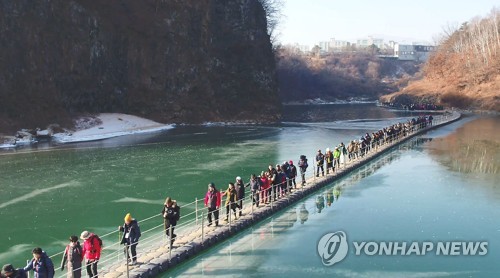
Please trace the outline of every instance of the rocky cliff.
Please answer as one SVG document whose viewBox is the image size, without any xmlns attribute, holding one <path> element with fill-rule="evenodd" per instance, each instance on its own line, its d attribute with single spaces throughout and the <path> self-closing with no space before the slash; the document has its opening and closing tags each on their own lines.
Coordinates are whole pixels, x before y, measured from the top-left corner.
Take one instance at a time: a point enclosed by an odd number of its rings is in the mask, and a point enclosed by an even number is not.
<svg viewBox="0 0 500 278">
<path fill-rule="evenodd" d="M 269 38 L 266 31 L 266 15 L 259 0 L 108 0 L 104 1 L 88 0 L 6 0 L 0 2 L 0 129 L 7 130 L 23 127 L 43 127 L 50 123 L 70 124 L 71 117 L 82 113 L 117 112 L 133 114 L 166 123 L 196 123 L 208 121 L 249 121 L 266 122 L 279 120 L 280 104 L 277 91 L 274 59 Z"/>
</svg>

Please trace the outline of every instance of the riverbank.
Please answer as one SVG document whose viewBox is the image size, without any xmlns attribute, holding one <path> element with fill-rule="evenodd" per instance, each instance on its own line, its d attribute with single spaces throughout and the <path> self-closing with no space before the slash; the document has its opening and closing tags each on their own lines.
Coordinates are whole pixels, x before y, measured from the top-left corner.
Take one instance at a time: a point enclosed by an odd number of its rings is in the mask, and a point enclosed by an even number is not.
<svg viewBox="0 0 500 278">
<path fill-rule="evenodd" d="M 131 115 L 116 113 L 101 113 L 95 117 L 94 124 L 90 123 L 90 126 L 84 126 L 85 128 L 71 132 L 54 134 L 52 138 L 57 142 L 63 143 L 92 141 L 105 139 L 120 136 L 133 134 L 155 132 L 171 129 L 175 126 L 173 125 L 167 125 L 143 118 Z"/>
<path fill-rule="evenodd" d="M 102 113 L 94 116 L 81 117 L 75 120 L 75 129 L 63 132 L 55 133 L 49 136 L 45 135 L 53 141 L 57 143 L 67 143 L 86 142 L 106 139 L 121 136 L 134 134 L 158 132 L 174 128 L 175 125 L 168 125 L 160 123 L 147 119 L 132 115 L 117 113 Z M 0 149 L 16 148 L 23 145 L 37 144 L 36 134 L 41 132 L 37 130 L 33 136 L 27 139 L 21 139 L 14 137 L 6 137 L 0 147 Z M 45 132 L 48 134 L 52 132 Z"/>
</svg>

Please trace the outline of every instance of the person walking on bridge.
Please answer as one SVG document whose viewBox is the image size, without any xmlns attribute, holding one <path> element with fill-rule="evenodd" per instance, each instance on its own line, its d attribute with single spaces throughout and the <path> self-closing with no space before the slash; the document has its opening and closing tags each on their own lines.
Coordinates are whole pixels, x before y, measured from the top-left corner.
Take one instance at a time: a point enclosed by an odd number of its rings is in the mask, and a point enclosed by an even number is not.
<svg viewBox="0 0 500 278">
<path fill-rule="evenodd" d="M 97 265 L 100 258 L 102 247 L 102 242 L 98 236 L 93 233 L 86 231 L 82 231 L 80 238 L 84 241 L 82 251 L 86 260 L 86 265 L 87 273 L 90 278 L 97 278 L 98 276 Z"/>
<path fill-rule="evenodd" d="M 354 140 L 353 140 L 348 144 L 347 149 L 348 153 L 349 161 L 352 161 L 355 157 L 355 146 L 356 144 Z"/>
<path fill-rule="evenodd" d="M 213 182 L 208 185 L 208 190 L 205 196 L 204 203 L 208 210 L 207 219 L 208 217 L 208 226 L 212 226 L 212 216 L 213 216 L 215 224 L 215 226 L 218 226 L 219 215 L 219 211 L 221 203 L 221 196 L 220 192 L 216 189 L 215 185 Z"/>
<path fill-rule="evenodd" d="M 305 181 L 305 174 L 307 170 L 308 166 L 308 161 L 305 155 L 301 155 L 299 160 L 298 165 L 300 170 L 302 183 L 302 186 L 304 186 L 306 182 Z"/>
<path fill-rule="evenodd" d="M 341 152 L 338 147 L 335 147 L 335 149 L 333 153 L 334 163 L 334 171 L 336 168 L 337 172 L 340 168 L 340 160 Z"/>
<path fill-rule="evenodd" d="M 296 184 L 297 170 L 296 166 L 294 165 L 292 160 L 289 161 L 290 182 L 290 186 L 291 188 L 293 184 L 293 188 L 296 189 L 297 188 Z"/>
<path fill-rule="evenodd" d="M 63 271 L 66 264 L 67 267 L 67 278 L 80 278 L 81 274 L 82 262 L 84 257 L 83 250 L 80 244 L 76 235 L 74 235 L 69 238 L 70 243 L 66 247 L 63 256 L 61 264 L 61 271 Z"/>
<path fill-rule="evenodd" d="M 221 195 L 223 196 L 221 197 L 226 196 L 226 200 L 225 204 L 226 208 L 226 215 L 225 222 L 229 221 L 229 219 L 231 209 L 234 213 L 234 219 L 238 218 L 237 217 L 236 213 L 237 203 L 237 194 L 235 188 L 234 183 L 230 182 L 228 186 L 228 189 Z"/>
<path fill-rule="evenodd" d="M 165 201 L 164 206 L 161 213 L 164 219 L 164 230 L 166 234 L 169 237 L 170 241 L 170 245 L 171 243 L 172 245 L 176 238 L 176 233 L 175 235 L 174 230 L 178 220 L 180 219 L 180 209 L 175 200 L 173 200 L 169 197 L 167 197 Z"/>
<path fill-rule="evenodd" d="M 28 263 L 26 267 L 24 267 L 24 271 L 29 272 L 27 271 L 33 270 L 35 278 L 53 278 L 55 273 L 53 263 L 49 256 L 41 249 L 41 248 L 37 247 L 32 250 L 33 258 Z"/>
<path fill-rule="evenodd" d="M 136 250 L 141 233 L 139 225 L 136 219 L 133 219 L 129 212 L 124 218 L 124 225 L 119 227 L 119 231 L 123 233 L 121 244 L 125 244 L 124 252 L 126 257 L 128 261 L 131 261 L 131 265 L 135 265 L 137 262 L 137 254 Z M 129 248 L 131 253 L 132 257 L 129 256 Z"/>
<path fill-rule="evenodd" d="M 333 151 L 332 153 L 329 147 L 328 149 L 327 147 L 325 155 L 326 165 L 326 174 L 328 175 L 330 170 L 332 170 L 332 172 L 334 172 L 333 163 L 334 159 L 333 155 Z"/>
<path fill-rule="evenodd" d="M 259 197 L 261 189 L 261 180 L 254 174 L 252 174 L 249 183 L 244 186 L 249 186 L 251 190 L 252 194 L 253 201 L 253 205 L 256 205 L 256 207 L 259 207 Z"/>
<path fill-rule="evenodd" d="M 246 187 L 242 180 L 243 179 L 239 176 L 237 177 L 236 178 L 235 189 L 237 193 L 237 202 L 239 209 L 239 216 L 242 216 L 243 205 L 243 201 L 245 197 L 245 187 Z"/>
<path fill-rule="evenodd" d="M 260 202 L 266 204 L 269 202 L 270 202 L 270 193 L 269 191 L 271 186 L 270 185 L 270 181 L 268 177 L 268 173 L 263 171 L 262 171 L 260 176 L 261 192 L 260 198 Z"/>
<path fill-rule="evenodd" d="M 322 176 L 324 176 L 324 163 L 325 157 L 322 153 L 320 149 L 319 149 L 317 154 L 316 157 L 317 169 L 316 173 L 316 177 L 319 177 L 319 171 L 321 168 Z"/>
</svg>

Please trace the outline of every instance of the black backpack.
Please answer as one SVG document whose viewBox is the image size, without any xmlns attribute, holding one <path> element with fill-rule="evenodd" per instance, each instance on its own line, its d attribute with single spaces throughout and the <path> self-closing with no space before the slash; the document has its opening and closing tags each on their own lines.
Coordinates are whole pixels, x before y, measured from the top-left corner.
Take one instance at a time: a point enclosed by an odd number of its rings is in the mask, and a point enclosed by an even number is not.
<svg viewBox="0 0 500 278">
<path fill-rule="evenodd" d="M 306 169 L 308 166 L 307 159 L 305 155 L 301 155 L 300 158 L 301 164 L 300 162 L 299 167 Z"/>
</svg>

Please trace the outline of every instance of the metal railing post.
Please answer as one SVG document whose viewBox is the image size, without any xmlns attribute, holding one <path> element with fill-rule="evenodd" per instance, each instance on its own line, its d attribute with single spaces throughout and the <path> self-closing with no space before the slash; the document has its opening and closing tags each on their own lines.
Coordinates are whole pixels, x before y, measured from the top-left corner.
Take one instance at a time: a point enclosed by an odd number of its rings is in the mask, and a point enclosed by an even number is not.
<svg viewBox="0 0 500 278">
<path fill-rule="evenodd" d="M 201 221 L 201 239 L 202 239 L 201 241 L 202 245 L 204 241 L 204 214 L 202 211 L 201 218 L 202 216 Z"/>
<path fill-rule="evenodd" d="M 272 184 L 271 191 L 271 209 L 273 209 L 273 204 L 275 196 L 275 193 L 274 184 Z"/>
<path fill-rule="evenodd" d="M 316 179 L 316 171 L 318 170 L 317 167 L 317 162 L 315 157 L 316 157 L 314 154 L 313 158 L 314 156 L 314 161 L 315 163 L 313 165 L 313 181 L 317 180 Z M 319 171 L 318 174 L 319 176 Z"/>
<path fill-rule="evenodd" d="M 258 193 L 252 193 L 251 200 L 251 205 L 250 203 L 251 207 L 251 214 L 253 220 L 253 204 L 254 194 L 260 194 L 260 192 Z"/>
<path fill-rule="evenodd" d="M 169 259 L 171 259 L 172 245 L 173 247 L 172 236 L 172 225 L 170 225 L 169 230 Z"/>
</svg>

